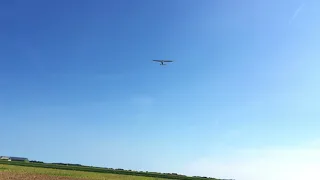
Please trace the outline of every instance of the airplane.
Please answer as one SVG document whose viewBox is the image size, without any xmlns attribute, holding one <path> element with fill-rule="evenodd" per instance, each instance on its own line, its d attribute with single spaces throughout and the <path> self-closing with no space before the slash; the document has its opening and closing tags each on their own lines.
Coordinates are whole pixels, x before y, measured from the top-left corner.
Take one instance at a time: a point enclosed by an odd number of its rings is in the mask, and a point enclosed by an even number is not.
<svg viewBox="0 0 320 180">
<path fill-rule="evenodd" d="M 167 65 L 163 63 L 168 62 L 174 62 L 171 60 L 154 60 L 152 61 L 159 62 L 160 62 L 160 65 Z"/>
</svg>

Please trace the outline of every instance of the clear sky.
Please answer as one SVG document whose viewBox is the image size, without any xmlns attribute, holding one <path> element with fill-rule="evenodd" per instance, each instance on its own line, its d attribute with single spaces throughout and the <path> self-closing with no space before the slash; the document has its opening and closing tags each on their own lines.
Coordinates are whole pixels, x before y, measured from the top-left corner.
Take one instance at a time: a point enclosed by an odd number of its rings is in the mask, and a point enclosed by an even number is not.
<svg viewBox="0 0 320 180">
<path fill-rule="evenodd" d="M 65 162 L 107 167 L 149 171 L 168 172 L 244 180 L 278 180 L 283 179 L 300 180 L 304 177 L 320 178 L 315 167 L 320 167 L 320 102 L 320 0 L 247 0 L 243 1 L 219 0 L 108 0 L 86 1 L 82 0 L 16 1 L 0 1 L 0 110 L 1 136 L 0 155 L 17 156 L 48 162 Z M 174 59 L 174 63 L 162 67 L 151 59 Z"/>
</svg>

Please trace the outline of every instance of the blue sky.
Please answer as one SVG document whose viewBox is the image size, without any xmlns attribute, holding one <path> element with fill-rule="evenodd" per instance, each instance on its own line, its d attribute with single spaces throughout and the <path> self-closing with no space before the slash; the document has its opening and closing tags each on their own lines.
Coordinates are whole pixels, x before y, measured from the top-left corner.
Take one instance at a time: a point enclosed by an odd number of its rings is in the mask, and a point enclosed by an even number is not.
<svg viewBox="0 0 320 180">
<path fill-rule="evenodd" d="M 166 172 L 176 172 L 185 174 L 240 179 L 260 179 L 267 178 L 275 180 L 288 178 L 290 174 L 283 174 L 285 170 L 298 173 L 294 169 L 309 169 L 302 174 L 295 174 L 295 178 L 307 174 L 316 177 L 314 159 L 320 157 L 319 109 L 320 91 L 319 55 L 320 39 L 319 12 L 320 4 L 317 0 L 245 1 L 177 0 L 131 1 L 127 0 L 105 1 L 101 0 L 91 1 L 78 0 L 60 1 L 0 1 L 0 102 L 1 142 L 0 155 L 22 156 L 47 162 L 66 162 L 117 168 Z M 176 61 L 168 66 L 160 66 L 151 59 L 172 59 Z M 304 161 L 298 166 L 288 166 L 296 163 L 289 161 L 298 157 Z M 273 171 L 269 169 L 276 164 L 280 166 Z M 282 171 L 283 166 L 289 168 Z"/>
</svg>

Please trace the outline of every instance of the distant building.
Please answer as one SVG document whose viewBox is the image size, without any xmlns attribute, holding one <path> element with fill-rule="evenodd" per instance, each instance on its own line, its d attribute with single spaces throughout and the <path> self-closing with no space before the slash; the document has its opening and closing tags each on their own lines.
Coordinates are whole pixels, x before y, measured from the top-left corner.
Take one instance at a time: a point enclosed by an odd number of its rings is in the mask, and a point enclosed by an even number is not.
<svg viewBox="0 0 320 180">
<path fill-rule="evenodd" d="M 7 156 L 0 156 L 0 159 L 3 160 L 9 160 L 9 157 Z"/>
<path fill-rule="evenodd" d="M 8 161 L 29 161 L 27 158 L 19 157 L 9 157 Z"/>
<path fill-rule="evenodd" d="M 20 157 L 13 157 L 5 156 L 1 156 L 0 158 L 1 160 L 14 161 L 30 161 L 26 158 Z"/>
</svg>

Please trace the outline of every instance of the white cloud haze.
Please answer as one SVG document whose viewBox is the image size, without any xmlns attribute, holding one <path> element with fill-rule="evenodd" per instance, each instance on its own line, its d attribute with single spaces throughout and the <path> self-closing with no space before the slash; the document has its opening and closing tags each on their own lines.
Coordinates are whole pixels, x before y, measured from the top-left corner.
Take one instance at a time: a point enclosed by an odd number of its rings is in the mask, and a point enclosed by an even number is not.
<svg viewBox="0 0 320 180">
<path fill-rule="evenodd" d="M 290 23 L 292 23 L 296 17 L 297 17 L 304 6 L 304 4 L 301 4 L 297 10 L 296 8 L 296 10 L 292 17 L 291 18 Z"/>
<path fill-rule="evenodd" d="M 320 167 L 320 143 L 311 143 L 305 146 L 280 148 L 281 147 L 259 149 L 243 150 L 234 151 L 234 153 L 223 155 L 227 157 L 215 157 L 215 156 L 204 158 L 192 163 L 186 168 L 185 173 L 189 175 L 199 174 L 212 177 L 219 178 L 242 180 L 291 180 L 316 179 L 320 179 L 320 174 L 318 171 Z"/>
</svg>

